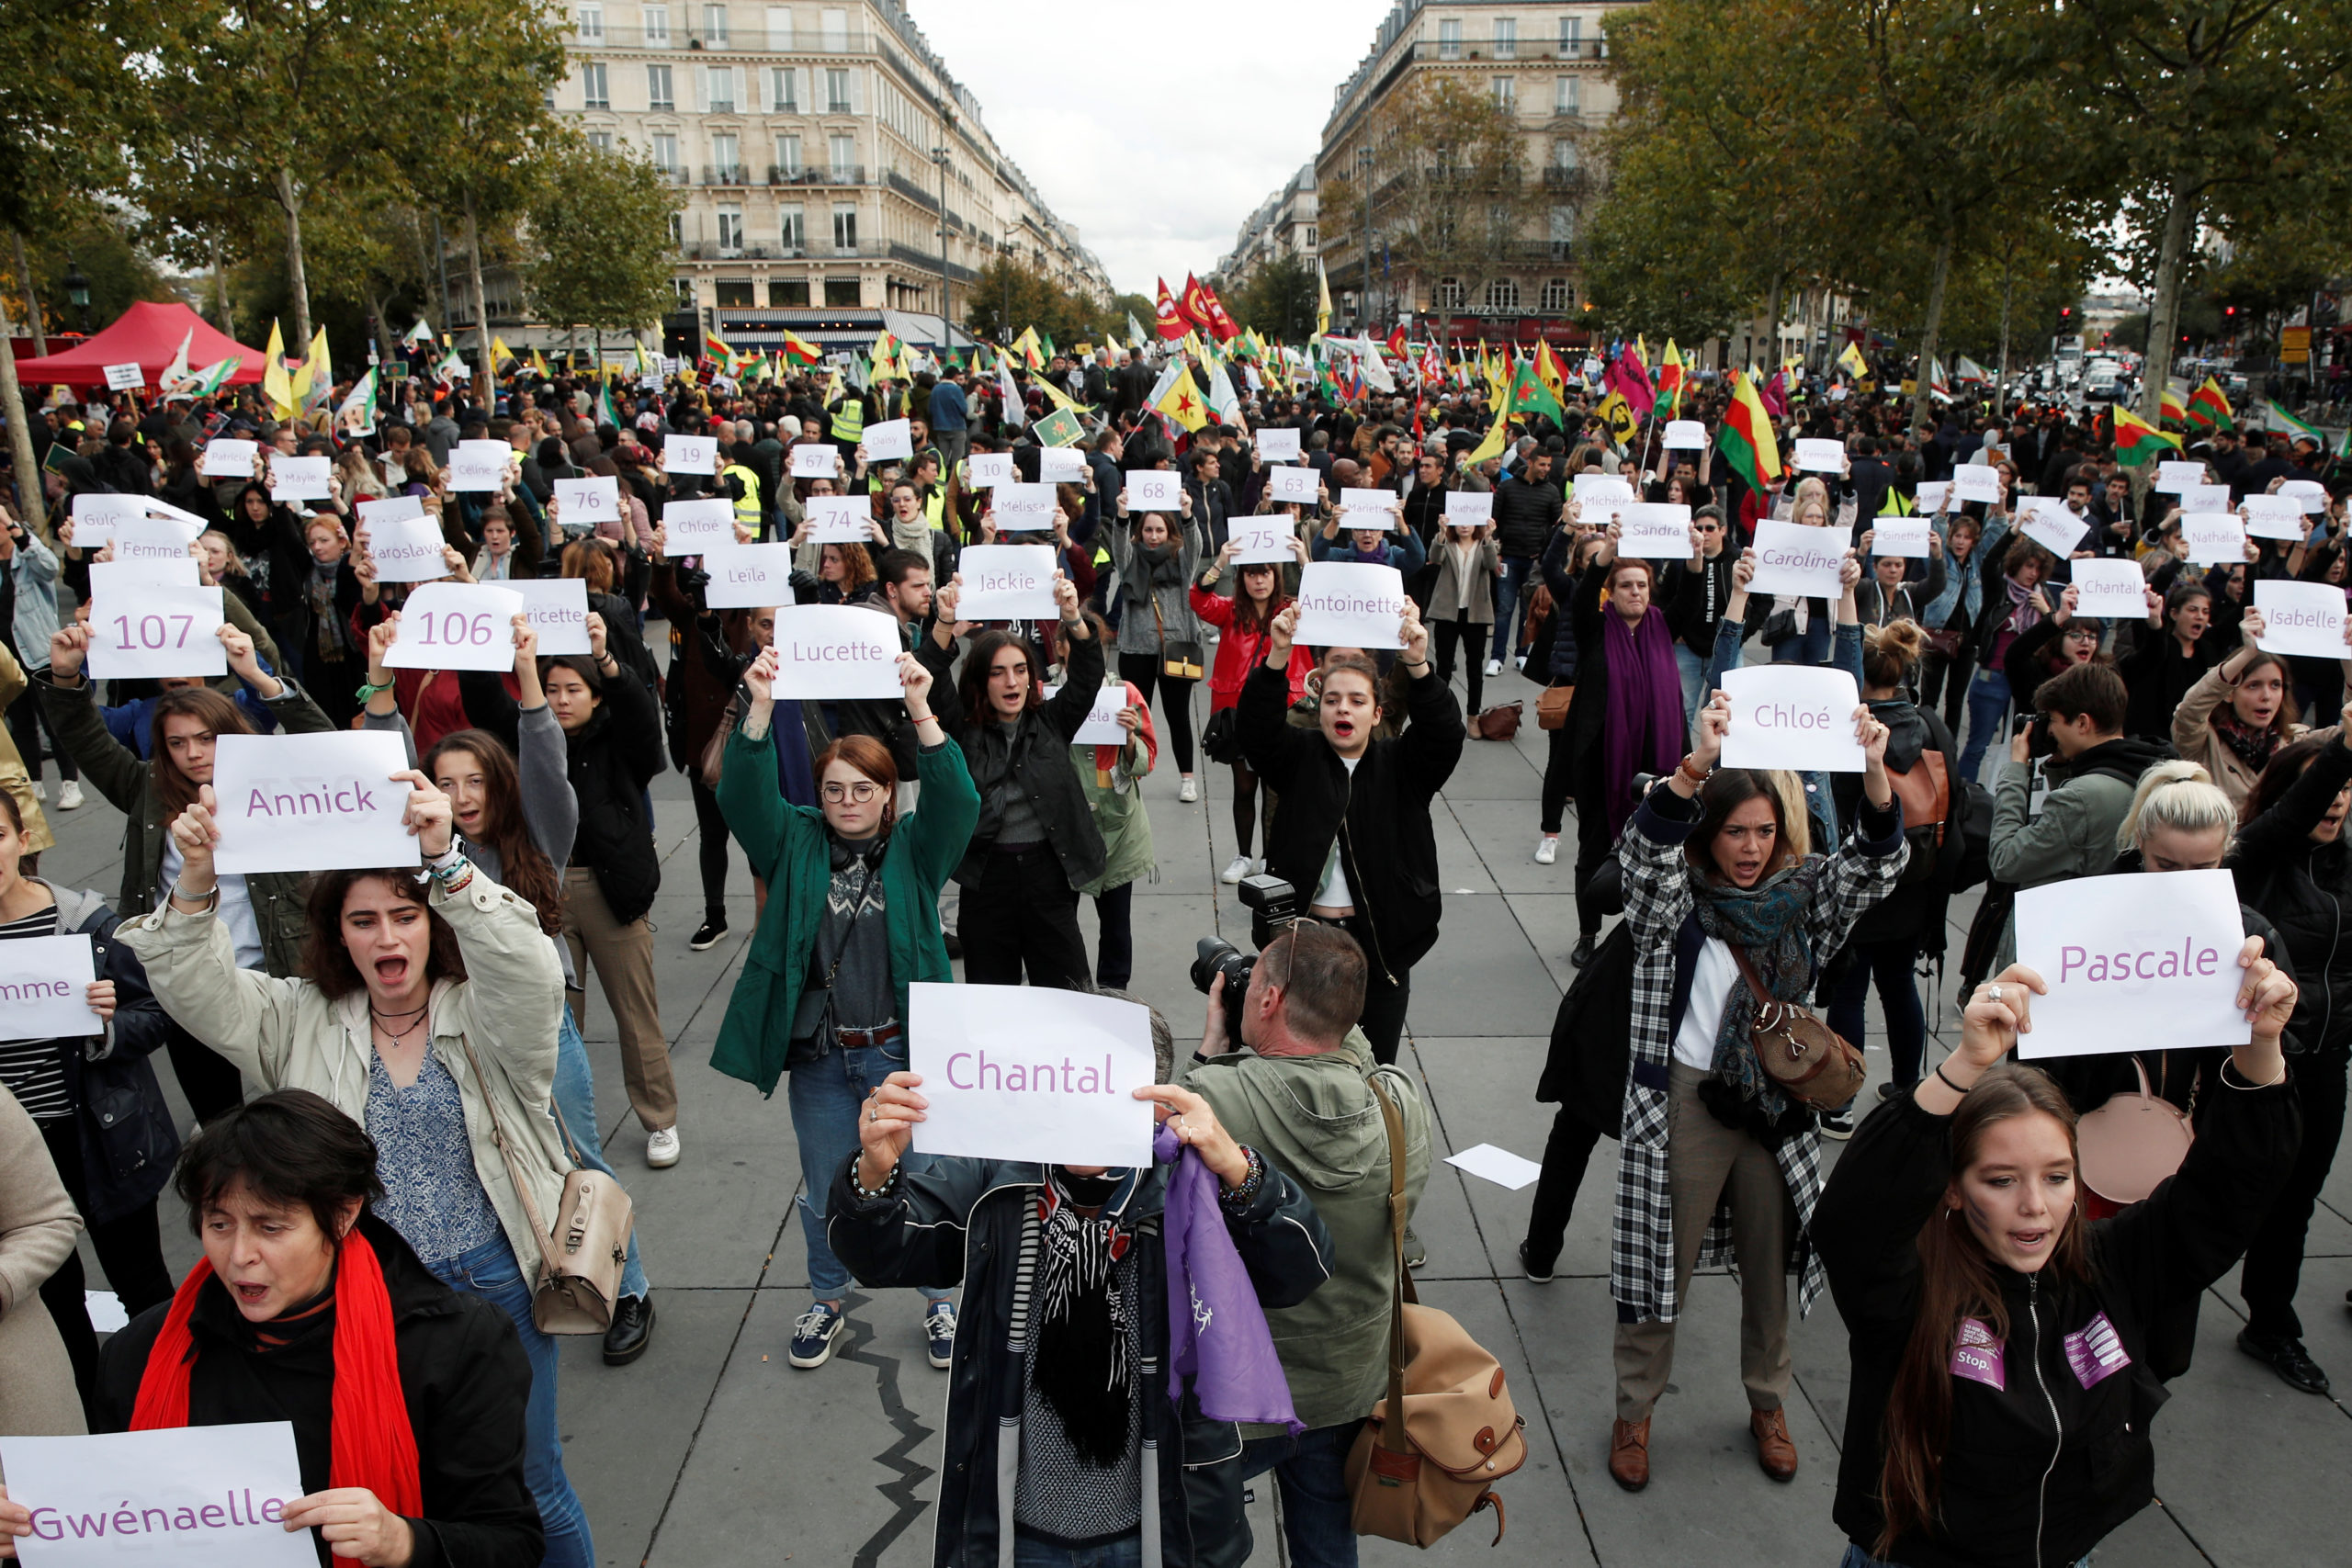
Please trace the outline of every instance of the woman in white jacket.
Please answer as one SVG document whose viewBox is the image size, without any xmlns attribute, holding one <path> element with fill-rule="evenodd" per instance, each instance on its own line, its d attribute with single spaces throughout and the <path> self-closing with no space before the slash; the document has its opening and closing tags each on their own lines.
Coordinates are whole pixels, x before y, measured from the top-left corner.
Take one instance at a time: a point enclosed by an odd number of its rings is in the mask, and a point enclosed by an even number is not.
<svg viewBox="0 0 2352 1568">
<path fill-rule="evenodd" d="M 510 1314 L 533 1369 L 525 1468 L 546 1529 L 548 1565 L 594 1568 L 589 1526 L 564 1472 L 556 1423 L 556 1346 L 534 1323 L 530 1304 L 543 1244 L 529 1213 L 556 1213 L 569 1161 L 549 1114 L 562 971 L 532 905 L 475 869 L 453 837 L 451 799 L 414 770 L 391 775 L 413 787 L 406 819 L 424 855 L 426 879 L 407 869 L 323 871 L 311 885 L 304 978 L 278 978 L 237 966 L 229 930 L 217 918 L 215 795 L 209 784 L 170 828 L 185 859 L 167 905 L 118 933 L 147 966 L 153 993 L 174 1019 L 267 1090 L 297 1087 L 320 1094 L 364 1126 L 377 1144 L 385 1194 L 375 1209 L 446 1284 L 489 1298 Z M 494 1124 L 507 1128 L 529 1197 L 527 1205 L 493 1136 Z"/>
</svg>

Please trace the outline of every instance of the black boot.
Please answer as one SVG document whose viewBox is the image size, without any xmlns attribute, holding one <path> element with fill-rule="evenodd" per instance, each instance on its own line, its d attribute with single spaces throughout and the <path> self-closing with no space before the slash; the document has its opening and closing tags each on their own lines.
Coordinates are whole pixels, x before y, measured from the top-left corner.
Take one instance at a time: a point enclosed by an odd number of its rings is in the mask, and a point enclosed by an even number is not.
<svg viewBox="0 0 2352 1568">
<path fill-rule="evenodd" d="M 1580 968 L 1589 963 L 1595 954 L 1596 943 L 1593 933 L 1581 933 L 1570 955 L 1570 962 L 1572 966 Z"/>
<path fill-rule="evenodd" d="M 2241 1351 L 2266 1362 L 2285 1382 L 2301 1392 L 2325 1397 L 2331 1393 L 2328 1376 L 2312 1360 L 2300 1338 L 2257 1332 L 2250 1327 L 2242 1330 L 2235 1340 Z"/>
<path fill-rule="evenodd" d="M 616 1303 L 611 1322 L 604 1337 L 603 1359 L 607 1366 L 626 1365 L 640 1358 L 650 1346 L 655 1314 L 649 1296 L 623 1297 Z"/>
</svg>

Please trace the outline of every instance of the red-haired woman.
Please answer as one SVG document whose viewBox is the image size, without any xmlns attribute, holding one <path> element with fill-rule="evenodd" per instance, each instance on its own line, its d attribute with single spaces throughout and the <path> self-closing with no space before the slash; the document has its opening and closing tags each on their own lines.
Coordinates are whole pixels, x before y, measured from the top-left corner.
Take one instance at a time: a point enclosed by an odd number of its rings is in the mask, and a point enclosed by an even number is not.
<svg viewBox="0 0 2352 1568">
<path fill-rule="evenodd" d="M 1212 729 L 1216 713 L 1235 707 L 1251 669 L 1261 660 L 1272 621 L 1293 599 L 1284 589 L 1282 563 L 1253 561 L 1237 570 L 1231 598 L 1215 592 L 1238 547 L 1229 539 L 1193 586 L 1189 601 L 1197 618 L 1220 629 L 1210 681 Z M 1229 742 L 1234 785 L 1232 807 L 1237 856 L 1220 876 L 1224 884 L 1237 884 L 1250 874 L 1261 782 L 1238 750 L 1237 739 Z M 1295 644 L 1288 669 L 1291 704 L 1301 700 L 1308 673 L 1316 667 L 1313 649 Z M 1291 546 L 1301 568 L 1307 562 L 1306 544 L 1298 530 L 1297 508 L 1286 509 L 1292 526 Z M 1265 788 L 1266 816 L 1270 822 L 1275 803 L 1271 788 Z"/>
</svg>

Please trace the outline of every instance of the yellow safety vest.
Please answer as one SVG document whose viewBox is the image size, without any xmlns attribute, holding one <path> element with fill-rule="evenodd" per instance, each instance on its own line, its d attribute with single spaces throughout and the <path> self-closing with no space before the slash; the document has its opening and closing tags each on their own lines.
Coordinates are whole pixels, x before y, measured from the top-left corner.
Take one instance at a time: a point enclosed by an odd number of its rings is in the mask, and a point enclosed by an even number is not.
<svg viewBox="0 0 2352 1568">
<path fill-rule="evenodd" d="M 863 401 L 855 397 L 844 397 L 832 414 L 830 433 L 831 440 L 854 443 L 861 439 L 865 423 Z"/>
<path fill-rule="evenodd" d="M 729 463 L 721 471 L 722 477 L 732 476 L 743 486 L 743 495 L 734 502 L 734 519 L 757 530 L 762 521 L 761 489 L 759 478 L 754 471 L 739 464 Z"/>
</svg>

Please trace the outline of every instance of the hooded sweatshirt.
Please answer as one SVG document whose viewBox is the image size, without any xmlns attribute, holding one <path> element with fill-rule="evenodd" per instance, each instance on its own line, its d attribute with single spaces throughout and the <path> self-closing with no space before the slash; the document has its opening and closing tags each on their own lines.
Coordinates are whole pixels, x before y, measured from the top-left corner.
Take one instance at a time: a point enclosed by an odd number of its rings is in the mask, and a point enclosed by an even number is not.
<svg viewBox="0 0 2352 1568">
<path fill-rule="evenodd" d="M 1298 1305 L 1269 1309 L 1265 1315 L 1299 1421 L 1311 1430 L 1363 1418 L 1385 1393 L 1388 1334 L 1396 1265 L 1386 1211 L 1391 1181 L 1385 1121 L 1368 1081 L 1376 1066 L 1365 1035 L 1352 1028 L 1338 1049 L 1312 1056 L 1264 1057 L 1245 1049 L 1193 1064 L 1182 1082 L 1208 1100 L 1221 1125 L 1302 1188 L 1331 1236 L 1335 1272 Z M 1417 1205 L 1430 1168 L 1429 1113 L 1411 1080 L 1394 1068 L 1379 1069 L 1383 1087 L 1400 1112 L 1408 1152 L 1406 1190 L 1408 1205 Z M 1280 1433 L 1281 1427 L 1248 1427 L 1245 1438 Z"/>
<path fill-rule="evenodd" d="M 2137 738 L 2120 738 L 2086 749 L 2067 764 L 2036 816 L 2030 816 L 2030 782 L 2026 767 L 2005 759 L 1997 778 L 1988 863 L 1992 878 L 2022 888 L 2106 873 L 2117 855 L 2117 836 L 2142 773 L 2174 755 L 2168 744 Z M 1996 970 L 2015 958 L 2014 914 L 2002 938 Z"/>
</svg>

